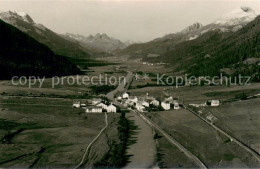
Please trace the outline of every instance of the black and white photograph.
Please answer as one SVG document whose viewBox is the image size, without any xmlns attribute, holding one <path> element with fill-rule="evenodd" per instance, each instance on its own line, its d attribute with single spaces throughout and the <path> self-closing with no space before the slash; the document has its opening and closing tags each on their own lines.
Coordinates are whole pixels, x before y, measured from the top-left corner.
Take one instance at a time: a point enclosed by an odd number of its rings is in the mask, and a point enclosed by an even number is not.
<svg viewBox="0 0 260 169">
<path fill-rule="evenodd" d="M 260 169 L 260 0 L 0 0 L 0 169 L 8 169 L 118 169 Z"/>
</svg>

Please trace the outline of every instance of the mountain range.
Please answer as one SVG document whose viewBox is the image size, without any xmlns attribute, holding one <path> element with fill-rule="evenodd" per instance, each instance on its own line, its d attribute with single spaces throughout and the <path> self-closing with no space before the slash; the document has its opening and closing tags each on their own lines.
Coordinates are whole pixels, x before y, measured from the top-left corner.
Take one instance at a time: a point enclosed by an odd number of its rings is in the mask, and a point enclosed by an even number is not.
<svg viewBox="0 0 260 169">
<path fill-rule="evenodd" d="M 35 39 L 41 43 L 49 47 L 55 54 L 69 57 L 78 58 L 86 58 L 90 57 L 90 55 L 91 51 L 90 51 L 86 48 L 82 47 L 78 42 L 73 42 L 66 39 L 65 39 L 56 33 L 49 29 L 44 26 L 45 25 L 35 23 L 31 17 L 27 14 L 23 12 L 16 12 L 8 11 L 6 12 L 1 12 L 0 15 L 0 19 L 12 25 Z"/>
<path fill-rule="evenodd" d="M 41 77 L 62 76 L 66 75 L 77 74 L 81 72 L 77 67 L 67 60 L 65 56 L 56 55 L 46 46 L 40 43 L 33 38 L 29 36 L 15 27 L 4 22 L 0 19 L 0 37 L 1 41 L 0 46 L 0 79 L 9 79 L 15 76 L 37 76 Z M 24 17 L 29 21 L 32 20 L 28 17 Z"/>
<path fill-rule="evenodd" d="M 31 17 L 27 14 L 23 12 L 8 11 L 6 12 L 0 12 L 0 19 L 16 27 L 25 33 L 26 33 L 38 41 L 44 44 L 54 51 L 55 54 L 62 55 L 69 57 L 76 58 L 87 58 L 94 55 L 98 53 L 107 52 L 111 52 L 119 49 L 123 49 L 134 43 L 130 41 L 123 42 L 115 38 L 111 37 L 104 33 L 99 33 L 93 36 L 93 35 L 88 36 L 88 37 L 81 35 L 69 33 L 65 34 L 58 34 L 47 28 L 44 25 L 35 23 Z"/>
<path fill-rule="evenodd" d="M 125 43 L 115 38 L 111 37 L 104 33 L 99 33 L 93 36 L 94 35 L 86 36 L 76 34 L 68 33 L 62 36 L 65 38 L 71 40 L 75 40 L 79 42 L 83 47 L 94 49 L 95 51 L 106 52 L 111 52 L 118 49 L 123 49 L 127 47 L 131 42 L 129 41 L 126 42 L 128 43 Z"/>
<path fill-rule="evenodd" d="M 213 30 L 206 33 L 194 40 L 190 41 L 183 42 L 175 46 L 175 48 L 167 52 L 162 56 L 160 58 L 161 61 L 169 63 L 174 67 L 175 67 L 175 71 L 192 75 L 199 76 L 212 76 L 219 75 L 219 73 L 235 76 L 239 74 L 244 75 L 250 75 L 255 80 L 259 81 L 260 69 L 260 27 L 260 15 L 252 21 L 235 32 L 223 32 L 220 30 Z"/>
<path fill-rule="evenodd" d="M 258 14 L 257 12 L 248 7 L 241 7 L 230 12 L 224 15 L 220 18 L 210 24 L 204 26 L 200 23 L 197 22 L 178 32 L 177 33 L 169 34 L 159 38 L 157 38 L 149 42 L 138 44 L 131 45 L 124 49 L 116 52 L 115 54 L 121 56 L 128 55 L 132 58 L 147 58 L 150 54 L 160 56 L 165 54 L 165 53 L 174 49 L 176 44 L 187 41 L 193 40 L 199 37 L 208 32 L 216 30 L 221 30 L 221 32 L 234 32 L 241 28 L 251 21 L 255 19 Z"/>
<path fill-rule="evenodd" d="M 213 76 L 222 73 L 234 76 L 240 74 L 252 76 L 254 80 L 259 81 L 260 69 L 260 17 L 257 12 L 248 7 L 242 7 L 224 15 L 212 23 L 205 26 L 198 22 L 191 25 L 176 33 L 169 34 L 146 43 L 131 44 L 132 42 L 124 43 L 105 34 L 99 34 L 87 36 L 71 34 L 60 35 L 40 24 L 36 24 L 28 14 L 21 12 L 0 12 L 0 18 L 7 23 L 1 22 L 1 41 L 11 41 L 6 44 L 1 43 L 0 47 L 1 67 L 0 71 L 11 70 L 6 76 L 7 78 L 16 73 L 22 75 L 27 75 L 36 74 L 43 75 L 44 69 L 49 75 L 54 74 L 62 75 L 80 71 L 68 61 L 65 57 L 77 59 L 82 58 L 88 58 L 95 53 L 103 53 L 113 54 L 119 57 L 134 59 L 139 59 L 150 62 L 161 62 L 170 63 L 176 74 L 187 74 L 196 76 L 207 75 Z M 20 30 L 14 29 L 14 26 Z M 55 73 L 54 66 L 57 70 Z"/>
<path fill-rule="evenodd" d="M 154 62 L 162 62 L 169 63 L 174 68 L 174 72 L 178 74 L 182 74 L 186 73 L 190 75 L 201 76 L 213 76 L 222 73 L 234 76 L 239 74 L 248 75 L 252 75 L 254 80 L 259 81 L 260 70 L 259 65 L 260 51 L 260 17 L 257 12 L 247 7 L 242 7 L 224 15 L 216 21 L 210 24 L 204 26 L 199 23 L 195 23 L 188 27 L 177 33 L 165 35 L 165 36 L 146 43 L 131 45 L 125 49 L 116 52 L 116 54 L 120 56 L 127 56 L 131 59 L 142 59 L 143 61 Z"/>
</svg>

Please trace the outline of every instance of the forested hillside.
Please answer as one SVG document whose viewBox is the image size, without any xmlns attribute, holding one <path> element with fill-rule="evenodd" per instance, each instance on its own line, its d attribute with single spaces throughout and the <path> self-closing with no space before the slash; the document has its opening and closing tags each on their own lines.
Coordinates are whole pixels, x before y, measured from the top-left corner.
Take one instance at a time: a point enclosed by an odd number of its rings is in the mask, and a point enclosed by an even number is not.
<svg viewBox="0 0 260 169">
<path fill-rule="evenodd" d="M 55 55 L 49 48 L 22 32 L 16 28 L 0 20 L 0 37 L 1 41 L 0 46 L 0 79 L 9 79 L 13 76 L 32 76 L 30 75 L 39 76 L 48 76 L 46 77 L 55 76 L 68 75 L 72 74 L 76 74 L 80 72 L 78 68 L 67 60 L 63 56 Z"/>
<path fill-rule="evenodd" d="M 246 75 L 254 75 L 257 79 L 259 75 L 260 42 L 260 15 L 255 20 L 251 22 L 236 32 L 230 32 L 225 33 L 218 30 L 209 32 L 194 40 L 178 44 L 174 49 L 168 52 L 161 58 L 162 60 L 178 67 L 176 70 L 177 71 L 185 70 L 185 72 L 193 75 L 199 76 L 206 75 L 217 75 L 224 70 L 230 70 L 232 75 L 236 75 L 239 73 Z"/>
<path fill-rule="evenodd" d="M 28 35 L 32 37 L 39 42 L 49 47 L 55 54 L 75 58 L 88 58 L 90 57 L 89 52 L 89 50 L 81 46 L 78 42 L 72 41 L 65 39 L 56 33 L 42 25 L 43 24 L 36 24 L 33 20 L 29 15 L 25 13 L 21 16 L 16 12 L 9 11 L 7 12 L 1 12 L 0 15 L 0 19 L 1 19 L 7 23 L 17 28 Z"/>
</svg>

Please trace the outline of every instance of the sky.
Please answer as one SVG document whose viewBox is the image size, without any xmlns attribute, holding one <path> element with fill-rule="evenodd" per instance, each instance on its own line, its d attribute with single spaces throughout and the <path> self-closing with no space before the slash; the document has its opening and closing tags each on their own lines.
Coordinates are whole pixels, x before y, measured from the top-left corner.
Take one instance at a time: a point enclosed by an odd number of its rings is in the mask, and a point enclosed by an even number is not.
<svg viewBox="0 0 260 169">
<path fill-rule="evenodd" d="M 52 30 L 58 33 L 74 33 L 87 36 L 91 34 L 93 35 L 97 33 L 105 33 L 111 36 L 119 39 L 123 41 L 130 40 L 137 42 L 145 42 L 166 35 L 164 34 L 175 33 L 196 22 L 199 22 L 205 25 L 213 22 L 219 18 L 224 14 L 229 12 L 242 6 L 248 6 L 260 12 L 260 0 L 46 0 L 0 0 L 0 11 L 10 11 L 24 12 L 28 13 L 36 23 L 40 23 Z"/>
</svg>

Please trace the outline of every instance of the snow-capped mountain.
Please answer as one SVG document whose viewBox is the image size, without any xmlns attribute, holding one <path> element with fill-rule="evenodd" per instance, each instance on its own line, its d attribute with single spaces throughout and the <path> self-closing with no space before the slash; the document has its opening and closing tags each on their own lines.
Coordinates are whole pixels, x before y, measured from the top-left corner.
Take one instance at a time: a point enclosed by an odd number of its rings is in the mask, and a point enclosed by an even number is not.
<svg viewBox="0 0 260 169">
<path fill-rule="evenodd" d="M 9 24 L 15 24 L 17 20 L 23 20 L 25 22 L 29 23 L 34 24 L 34 22 L 31 17 L 27 14 L 23 12 L 10 11 L 4 12 L 1 11 L 0 15 L 0 19 L 4 20 L 6 22 L 8 21 Z"/>
<path fill-rule="evenodd" d="M 187 27 L 180 32 L 186 34 L 187 33 L 191 33 L 196 31 L 202 28 L 204 26 L 200 23 L 197 22 Z"/>
<path fill-rule="evenodd" d="M 259 13 L 248 7 L 241 7 L 223 15 L 223 16 L 209 24 L 204 26 L 197 22 L 189 26 L 178 32 L 170 34 L 167 34 L 164 36 L 142 44 L 131 45 L 124 50 L 119 51 L 117 55 L 124 55 L 129 53 L 134 56 L 141 57 L 146 57 L 150 53 L 161 55 L 165 54 L 168 51 L 174 49 L 177 44 L 187 41 L 195 40 L 196 39 L 207 33 L 213 32 L 217 31 L 230 33 L 235 32 L 247 24 L 255 19 L 259 14 Z"/>
<path fill-rule="evenodd" d="M 222 16 L 221 18 L 214 22 L 214 24 L 224 25 L 226 26 L 230 26 L 246 24 L 250 22 L 256 18 L 257 14 L 257 12 L 249 7 L 242 7 L 238 9 L 236 9 Z"/>
<path fill-rule="evenodd" d="M 40 34 L 42 31 L 46 31 L 47 28 L 40 24 L 35 23 L 31 17 L 26 13 L 22 12 L 10 11 L 6 11 L 8 12 L 1 12 L 0 15 L 0 19 L 16 27 L 25 32 L 27 32 L 31 29 L 29 27 L 25 26 L 26 25 L 22 23 L 25 22 L 26 24 L 34 26 L 36 31 Z"/>
<path fill-rule="evenodd" d="M 95 35 L 90 35 L 86 37 L 82 35 L 75 34 L 69 33 L 65 34 L 66 37 L 73 39 L 82 43 L 90 47 L 99 51 L 108 52 L 110 52 L 117 49 L 122 49 L 128 46 L 126 44 L 119 40 L 115 38 L 111 37 L 104 33 L 98 33 Z"/>
<path fill-rule="evenodd" d="M 0 19 L 7 23 L 12 25 L 13 26 L 14 26 L 23 32 L 26 33 L 41 43 L 45 44 L 47 46 L 52 49 L 55 53 L 56 54 L 72 57 L 84 57 L 89 56 L 89 51 L 78 44 L 79 43 L 72 42 L 61 37 L 61 36 L 47 28 L 44 25 L 35 23 L 31 17 L 27 14 L 23 12 L 18 12 L 8 11 L 6 12 L 0 12 Z"/>
<path fill-rule="evenodd" d="M 138 43 L 142 43 L 141 42 L 137 42 L 130 40 L 126 40 L 128 41 L 124 41 L 124 45 L 125 43 L 127 47 L 128 46 Z"/>
<path fill-rule="evenodd" d="M 195 39 L 195 38 L 199 36 L 197 35 L 201 28 L 203 28 L 203 25 L 201 23 L 197 22 L 193 23 L 193 24 L 188 26 L 179 32 L 171 34 L 167 34 L 160 38 L 158 38 L 152 41 L 161 41 L 174 39 L 178 39 L 179 42 L 183 41 Z"/>
</svg>

